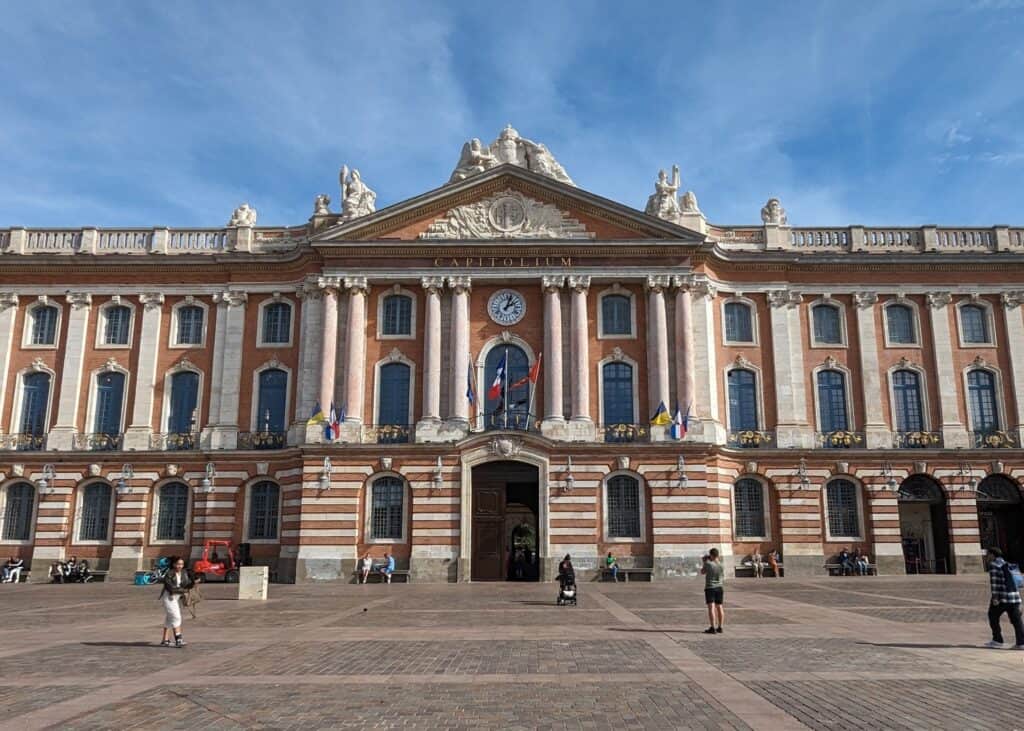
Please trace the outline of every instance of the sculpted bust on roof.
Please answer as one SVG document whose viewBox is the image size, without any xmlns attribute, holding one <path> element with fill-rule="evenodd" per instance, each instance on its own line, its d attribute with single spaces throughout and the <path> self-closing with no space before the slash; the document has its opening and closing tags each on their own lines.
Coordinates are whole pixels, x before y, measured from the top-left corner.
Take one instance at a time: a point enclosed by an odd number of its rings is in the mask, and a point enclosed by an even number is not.
<svg viewBox="0 0 1024 731">
<path fill-rule="evenodd" d="M 570 185 L 574 183 L 563 168 L 544 145 L 521 137 L 511 125 L 507 125 L 496 140 L 485 147 L 478 138 L 465 142 L 458 163 L 448 182 L 456 182 L 500 164 L 513 164 L 550 177 Z"/>
</svg>

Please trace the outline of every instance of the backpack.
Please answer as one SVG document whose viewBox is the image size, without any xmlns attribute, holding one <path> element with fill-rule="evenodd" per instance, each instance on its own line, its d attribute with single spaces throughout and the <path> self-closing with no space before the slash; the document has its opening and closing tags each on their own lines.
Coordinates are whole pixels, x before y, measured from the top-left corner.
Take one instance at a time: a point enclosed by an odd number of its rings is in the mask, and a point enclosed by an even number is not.
<svg viewBox="0 0 1024 731">
<path fill-rule="evenodd" d="M 1007 589 L 1011 591 L 1015 589 L 1019 592 L 1024 586 L 1024 575 L 1017 564 L 1005 563 L 1003 568 L 1006 575 L 1006 581 Z"/>
</svg>

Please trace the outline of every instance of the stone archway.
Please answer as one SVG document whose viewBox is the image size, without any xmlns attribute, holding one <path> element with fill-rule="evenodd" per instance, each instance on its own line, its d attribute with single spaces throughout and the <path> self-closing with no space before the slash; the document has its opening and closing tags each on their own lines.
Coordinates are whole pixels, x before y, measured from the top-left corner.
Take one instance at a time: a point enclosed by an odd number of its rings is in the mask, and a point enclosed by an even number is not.
<svg viewBox="0 0 1024 731">
<path fill-rule="evenodd" d="M 950 537 L 945 494 L 938 482 L 926 475 L 910 475 L 900 486 L 898 493 L 898 503 L 901 540 L 907 573 L 950 573 L 952 569 L 950 554 Z"/>
<path fill-rule="evenodd" d="M 1001 549 L 1008 561 L 1020 564 L 1024 559 L 1024 499 L 1017 483 L 1006 475 L 992 474 L 982 480 L 977 489 L 977 505 L 981 548 L 993 546 Z"/>
</svg>

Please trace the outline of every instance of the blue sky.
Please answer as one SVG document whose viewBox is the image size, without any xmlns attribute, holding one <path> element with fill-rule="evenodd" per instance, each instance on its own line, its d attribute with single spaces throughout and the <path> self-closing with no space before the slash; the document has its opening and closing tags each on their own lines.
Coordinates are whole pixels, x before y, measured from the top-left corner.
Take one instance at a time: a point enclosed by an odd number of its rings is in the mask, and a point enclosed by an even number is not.
<svg viewBox="0 0 1024 731">
<path fill-rule="evenodd" d="M 793 225 L 1024 223 L 1024 0 L 779 3 L 581 2 L 410 2 L 327 3 L 231 2 L 46 2 L 0 4 L 0 226 L 218 226 L 245 200 L 258 209 L 260 225 L 295 224 L 309 218 L 315 193 L 328 192 L 337 208 L 337 171 L 343 163 L 359 168 L 383 207 L 446 182 L 466 138 L 492 140 L 508 121 L 524 136 L 546 144 L 581 188 L 642 209 L 659 168 L 676 163 L 712 222 L 754 223 L 767 196 L 780 196 Z"/>
</svg>

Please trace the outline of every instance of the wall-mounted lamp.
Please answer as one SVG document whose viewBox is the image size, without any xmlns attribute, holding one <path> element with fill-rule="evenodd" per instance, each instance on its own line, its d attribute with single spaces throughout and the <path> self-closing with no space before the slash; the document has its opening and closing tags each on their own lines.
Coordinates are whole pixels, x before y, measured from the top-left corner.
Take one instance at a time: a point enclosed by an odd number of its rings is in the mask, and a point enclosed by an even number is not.
<svg viewBox="0 0 1024 731">
<path fill-rule="evenodd" d="M 882 476 L 886 478 L 886 482 L 885 484 L 888 490 L 895 492 L 898 487 L 898 481 L 895 479 L 891 465 L 887 462 L 884 462 L 881 467 Z"/>
<path fill-rule="evenodd" d="M 131 494 L 132 488 L 128 481 L 134 478 L 134 468 L 132 464 L 124 464 L 121 471 L 121 475 L 118 480 L 116 486 L 117 493 L 122 496 Z"/>
<path fill-rule="evenodd" d="M 677 478 L 676 486 L 681 489 L 686 488 L 688 482 L 688 478 L 686 474 L 686 464 L 684 455 L 680 454 L 677 458 L 676 468 Z"/>
<path fill-rule="evenodd" d="M 331 486 L 332 464 L 329 456 L 325 456 L 324 458 L 320 475 L 318 479 L 318 487 L 322 490 L 328 490 Z"/>
<path fill-rule="evenodd" d="M 795 475 L 798 479 L 799 487 L 801 489 L 806 489 L 810 487 L 810 481 L 808 473 L 806 458 L 801 457 L 799 461 L 797 470 L 796 470 Z"/>
<path fill-rule="evenodd" d="M 575 486 L 575 478 L 572 472 L 573 468 L 572 457 L 567 455 L 566 474 L 564 480 L 564 491 L 572 491 Z"/>
<path fill-rule="evenodd" d="M 56 473 L 53 464 L 48 463 L 43 465 L 42 472 L 42 476 L 37 482 L 37 486 L 41 493 L 52 494 L 55 490 L 53 483 L 56 477 Z"/>
<path fill-rule="evenodd" d="M 214 480 L 216 476 L 216 470 L 214 462 L 208 462 L 205 467 L 205 474 L 200 483 L 200 487 L 203 493 L 211 494 L 214 490 Z"/>
<path fill-rule="evenodd" d="M 441 455 L 437 456 L 436 461 L 432 475 L 431 488 L 438 491 L 443 485 L 443 461 Z"/>
</svg>

